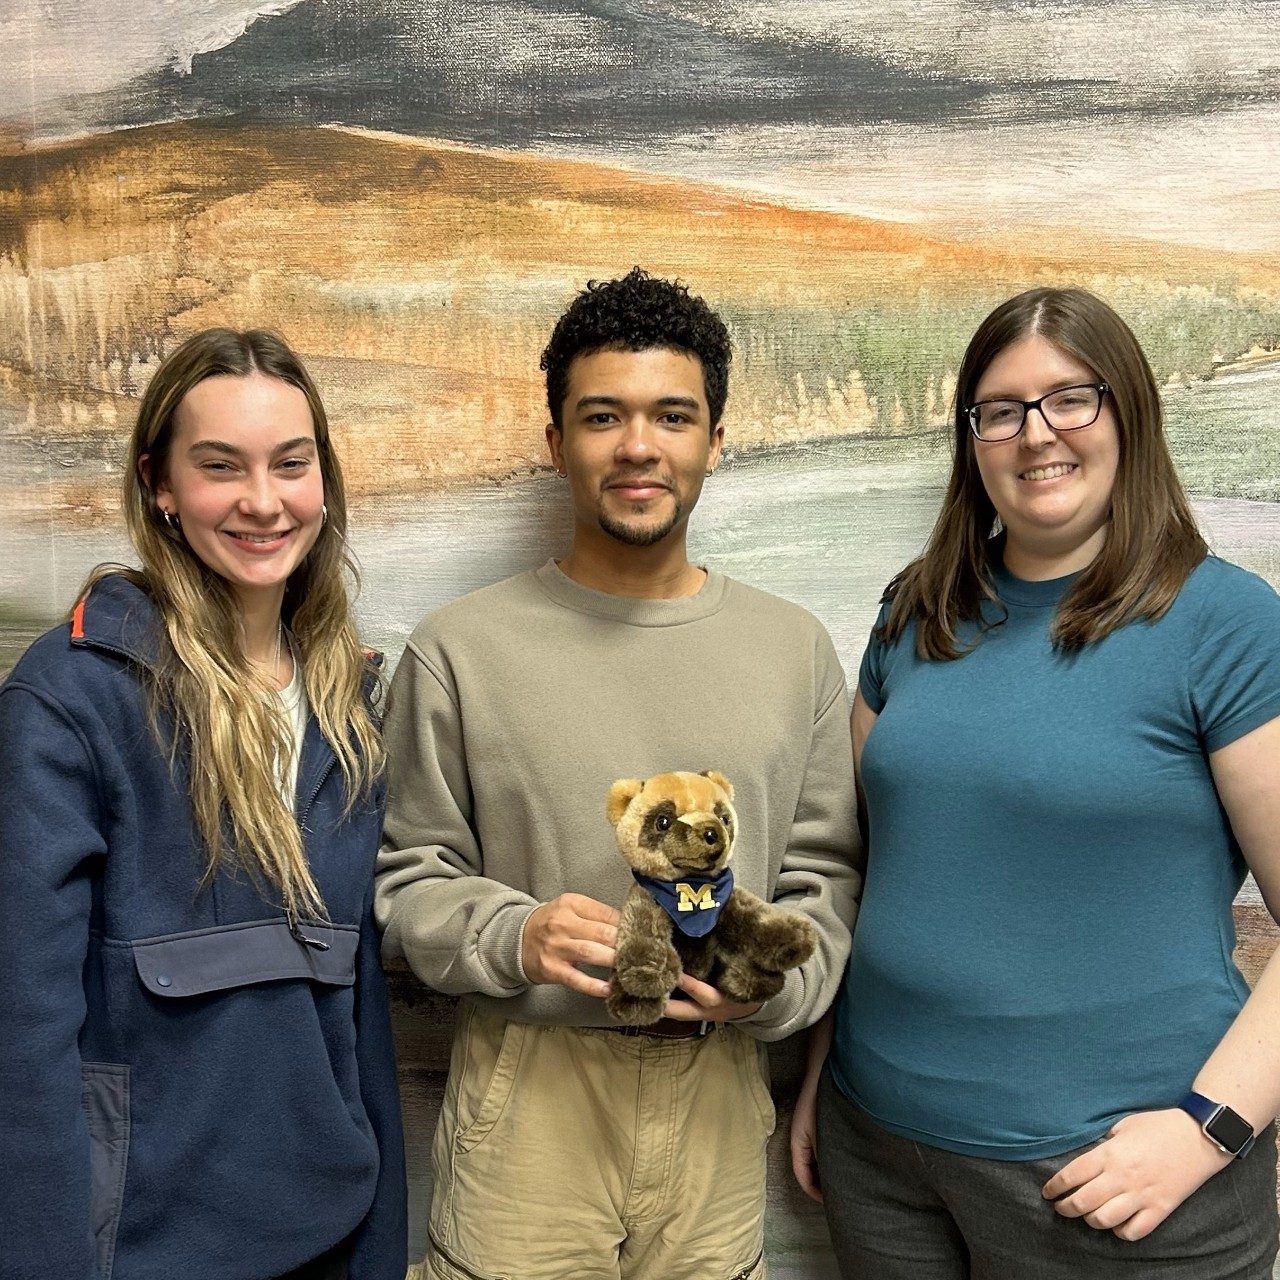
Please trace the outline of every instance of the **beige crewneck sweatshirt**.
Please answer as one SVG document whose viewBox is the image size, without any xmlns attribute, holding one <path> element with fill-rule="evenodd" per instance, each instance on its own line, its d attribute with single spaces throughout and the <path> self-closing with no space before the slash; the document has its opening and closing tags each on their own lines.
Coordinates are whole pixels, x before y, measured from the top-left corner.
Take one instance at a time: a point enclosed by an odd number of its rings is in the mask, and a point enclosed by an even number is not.
<svg viewBox="0 0 1280 1280">
<path fill-rule="evenodd" d="M 428 616 L 413 633 L 392 682 L 385 725 L 389 788 L 384 845 L 379 858 L 376 910 L 389 958 L 403 956 L 423 982 L 446 993 L 475 995 L 481 1005 L 515 1020 L 572 1025 L 610 1025 L 603 1001 L 560 986 L 528 983 L 519 958 L 522 927 L 535 906 L 571 890 L 620 907 L 632 881 L 605 816 L 606 793 L 613 780 L 679 769 L 720 769 L 734 784 L 739 833 L 732 865 L 737 885 L 809 916 L 821 937 L 816 953 L 756 1015 L 740 1024 L 762 1039 L 778 1039 L 815 1021 L 832 1001 L 847 958 L 861 870 L 844 674 L 829 638 L 817 619 L 799 607 L 710 571 L 700 592 L 690 597 L 660 601 L 610 595 L 580 586 L 552 563 L 470 594 Z"/>
</svg>

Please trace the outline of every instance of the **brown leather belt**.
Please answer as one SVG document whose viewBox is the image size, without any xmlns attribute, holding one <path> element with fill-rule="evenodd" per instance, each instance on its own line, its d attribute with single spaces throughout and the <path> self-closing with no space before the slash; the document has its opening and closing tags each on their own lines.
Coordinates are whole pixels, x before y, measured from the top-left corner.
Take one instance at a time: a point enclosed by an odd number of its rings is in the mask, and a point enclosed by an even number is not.
<svg viewBox="0 0 1280 1280">
<path fill-rule="evenodd" d="M 644 1025 L 623 1025 L 609 1026 L 602 1028 L 626 1036 L 650 1036 L 658 1038 L 673 1039 L 704 1038 L 716 1028 L 717 1023 L 704 1021 L 699 1022 L 674 1019 L 664 1017 L 652 1023 Z"/>
</svg>

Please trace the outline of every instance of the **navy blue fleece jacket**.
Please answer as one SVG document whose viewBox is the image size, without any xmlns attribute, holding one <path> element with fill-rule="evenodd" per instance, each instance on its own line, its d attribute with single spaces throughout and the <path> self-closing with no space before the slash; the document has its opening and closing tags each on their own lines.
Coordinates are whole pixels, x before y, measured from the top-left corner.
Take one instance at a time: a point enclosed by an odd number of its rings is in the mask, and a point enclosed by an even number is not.
<svg viewBox="0 0 1280 1280">
<path fill-rule="evenodd" d="M 310 865 L 330 915 L 329 924 L 306 923 L 301 931 L 329 949 L 298 942 L 281 914 L 247 877 L 220 872 L 206 889 L 181 756 L 174 771 L 147 722 L 145 677 L 159 644 L 158 618 L 147 596 L 120 576 L 98 584 L 72 620 L 36 641 L 0 690 L 0 1280 L 167 1280 L 189 1274 L 208 1280 L 270 1280 L 351 1237 L 351 1280 L 403 1280 L 407 1250 L 403 1145 L 387 1002 L 371 908 L 371 882 L 380 824 L 381 792 L 346 815 L 342 772 L 312 719 L 301 752 L 296 804 Z"/>
</svg>

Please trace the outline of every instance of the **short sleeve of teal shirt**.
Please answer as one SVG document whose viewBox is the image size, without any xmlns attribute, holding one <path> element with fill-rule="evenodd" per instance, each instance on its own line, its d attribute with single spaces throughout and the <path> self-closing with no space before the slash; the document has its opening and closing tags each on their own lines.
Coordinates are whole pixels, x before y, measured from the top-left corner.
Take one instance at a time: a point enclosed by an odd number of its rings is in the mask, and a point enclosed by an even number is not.
<svg viewBox="0 0 1280 1280">
<path fill-rule="evenodd" d="M 1221 567 L 1217 589 L 1205 595 L 1199 623 L 1200 641 L 1189 671 L 1191 701 L 1197 717 L 1204 746 L 1210 752 L 1217 751 L 1280 714 L 1280 598 L 1267 582 L 1237 567 L 1218 560 Z"/>
<path fill-rule="evenodd" d="M 1280 715 L 1280 599 L 1267 581 L 1212 556 L 1193 572 L 1164 618 L 1132 623 L 1074 655 L 1054 649 L 1049 635 L 1054 612 L 1071 579 L 1035 584 L 996 574 L 1005 617 L 957 661 L 933 662 L 917 657 L 913 625 L 890 644 L 873 633 L 858 674 L 862 699 L 878 718 L 863 748 L 862 775 L 870 825 L 867 876 L 849 967 L 838 1001 L 831 1065 L 836 1084 L 875 1121 L 900 1135 L 967 1154 L 1013 1160 L 1046 1158 L 1089 1143 L 1129 1111 L 1176 1105 L 1249 993 L 1233 961 L 1232 903 L 1247 869 L 1213 785 L 1208 756 Z"/>
<path fill-rule="evenodd" d="M 864 701 L 873 713 L 878 714 L 882 711 L 884 704 L 883 685 L 888 647 L 879 637 L 878 632 L 887 620 L 890 607 L 887 603 L 882 605 L 860 665 L 858 680 L 858 686 Z"/>
</svg>

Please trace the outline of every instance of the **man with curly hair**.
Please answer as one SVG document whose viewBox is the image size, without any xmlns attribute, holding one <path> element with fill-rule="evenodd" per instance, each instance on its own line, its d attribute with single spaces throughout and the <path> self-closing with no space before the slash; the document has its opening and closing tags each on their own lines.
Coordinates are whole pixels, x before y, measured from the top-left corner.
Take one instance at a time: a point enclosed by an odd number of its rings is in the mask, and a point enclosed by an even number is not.
<svg viewBox="0 0 1280 1280">
<path fill-rule="evenodd" d="M 564 557 L 451 603 L 416 628 L 393 681 L 386 724 L 389 800 L 376 904 L 389 956 L 403 956 L 427 985 L 463 997 L 433 1156 L 434 1182 L 424 1280 L 507 1276 L 530 1280 L 697 1280 L 762 1277 L 765 1145 L 774 1123 L 764 1044 L 810 1025 L 832 1001 L 844 966 L 859 877 L 852 766 L 844 676 L 826 631 L 804 610 L 688 560 L 687 521 L 720 459 L 731 350 L 725 325 L 700 297 L 637 268 L 621 279 L 588 285 L 557 323 L 543 357 L 551 422 L 545 429 L 555 470 L 566 481 L 575 527 Z M 821 939 L 815 953 L 765 1004 L 737 1004 L 685 974 L 658 1024 L 619 1028 L 605 1010 L 621 903 L 631 882 L 603 814 L 611 782 L 676 769 L 723 771 L 734 782 L 739 825 L 733 868 L 737 884 L 807 916 Z"/>
</svg>

